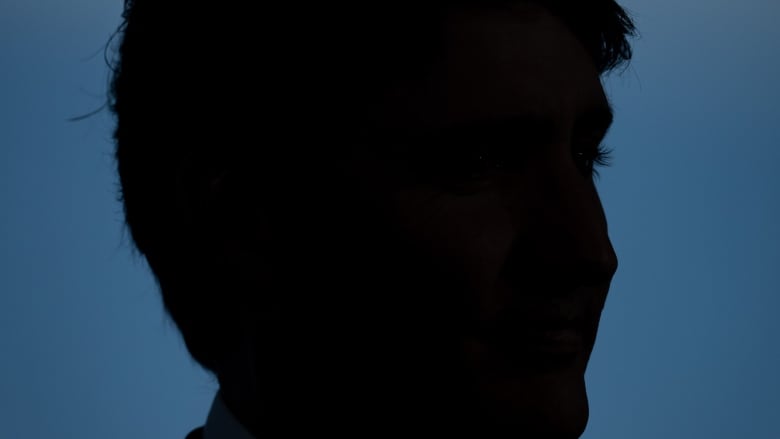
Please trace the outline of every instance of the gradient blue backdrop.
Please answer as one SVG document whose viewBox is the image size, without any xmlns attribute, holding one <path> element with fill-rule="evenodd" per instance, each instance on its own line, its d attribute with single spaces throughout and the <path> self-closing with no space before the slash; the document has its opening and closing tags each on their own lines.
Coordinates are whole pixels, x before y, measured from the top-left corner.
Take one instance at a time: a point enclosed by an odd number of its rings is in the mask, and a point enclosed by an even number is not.
<svg viewBox="0 0 780 439">
<path fill-rule="evenodd" d="M 780 131 L 780 4 L 774 0 L 625 0 L 641 30 L 632 67 L 605 83 L 618 115 L 607 143 L 615 148 L 615 165 L 602 172 L 600 187 L 620 263 L 587 376 L 592 414 L 584 439 L 780 438 L 780 322 L 775 318 L 780 307 L 780 233 Z M 102 105 L 108 76 L 101 49 L 119 21 L 121 0 L 0 0 L 0 356 L 0 438 L 179 438 L 203 423 L 217 384 L 190 359 L 174 326 L 165 318 L 152 276 L 142 260 L 133 260 L 123 230 L 111 152 L 111 120 L 105 111 L 78 123 L 66 121 Z"/>
</svg>

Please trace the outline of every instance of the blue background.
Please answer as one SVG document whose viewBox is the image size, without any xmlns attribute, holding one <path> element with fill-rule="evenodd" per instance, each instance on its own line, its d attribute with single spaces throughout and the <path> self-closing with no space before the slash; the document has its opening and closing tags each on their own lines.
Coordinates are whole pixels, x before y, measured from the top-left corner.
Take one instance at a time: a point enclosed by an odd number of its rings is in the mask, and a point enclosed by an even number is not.
<svg viewBox="0 0 780 439">
<path fill-rule="evenodd" d="M 592 415 L 584 439 L 727 438 L 780 439 L 780 321 L 775 317 L 780 309 L 780 176 L 780 84 L 780 3 L 773 0 L 625 0 L 641 30 L 632 67 L 605 83 L 618 115 L 606 144 L 615 148 L 614 167 L 604 170 L 599 184 L 621 265 L 604 312 L 599 338 L 587 373 Z M 176 328 L 165 318 L 154 282 L 143 260 L 132 257 L 116 195 L 111 138 L 112 120 L 105 111 L 79 122 L 66 121 L 102 106 L 108 75 L 101 49 L 119 22 L 121 0 L 0 0 L 0 356 L 0 438 L 180 438 L 204 421 L 217 384 L 189 358 Z"/>
</svg>

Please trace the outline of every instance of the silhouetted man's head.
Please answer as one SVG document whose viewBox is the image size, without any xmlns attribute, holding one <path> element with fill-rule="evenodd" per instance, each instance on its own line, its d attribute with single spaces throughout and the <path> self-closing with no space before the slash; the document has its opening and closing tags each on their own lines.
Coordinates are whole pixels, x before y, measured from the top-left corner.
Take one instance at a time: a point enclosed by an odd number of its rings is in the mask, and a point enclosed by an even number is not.
<svg viewBox="0 0 780 439">
<path fill-rule="evenodd" d="M 158 280 L 165 304 L 195 360 L 217 375 L 226 403 L 258 438 L 271 431 L 409 432 L 510 433 L 518 437 L 579 437 L 589 417 L 584 375 L 617 259 L 608 237 L 605 217 L 593 181 L 594 167 L 605 160 L 600 145 L 613 117 L 599 77 L 630 58 L 631 21 L 613 1 L 398 2 L 388 5 L 265 6 L 251 10 L 239 3 L 136 0 L 128 3 L 113 88 L 118 166 L 127 222 L 134 241 Z"/>
</svg>

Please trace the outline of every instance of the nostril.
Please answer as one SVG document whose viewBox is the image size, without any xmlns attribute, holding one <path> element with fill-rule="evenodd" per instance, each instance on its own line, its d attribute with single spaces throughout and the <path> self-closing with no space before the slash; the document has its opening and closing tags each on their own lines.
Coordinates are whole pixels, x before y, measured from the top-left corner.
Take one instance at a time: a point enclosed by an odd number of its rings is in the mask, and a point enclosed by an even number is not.
<svg viewBox="0 0 780 439">
<path fill-rule="evenodd" d="M 593 287 L 609 283 L 617 270 L 617 258 L 610 245 L 606 246 L 602 246 L 602 250 L 593 253 L 580 259 L 579 267 L 576 271 L 580 277 L 580 286 Z"/>
<path fill-rule="evenodd" d="M 502 277 L 519 290 L 534 289 L 549 291 L 569 291 L 576 288 L 601 286 L 610 282 L 617 269 L 617 258 L 609 242 L 582 246 L 564 246 L 538 245 L 538 241 L 529 238 L 515 241 L 502 268 Z"/>
<path fill-rule="evenodd" d="M 600 265 L 595 266 L 582 277 L 583 280 L 581 285 L 587 287 L 594 287 L 602 285 L 610 281 L 614 274 L 614 270 L 609 266 L 598 264 Z"/>
<path fill-rule="evenodd" d="M 608 241 L 603 251 L 602 261 L 601 263 L 604 268 L 606 280 L 609 281 L 614 276 L 617 271 L 618 267 L 618 258 L 610 241 Z"/>
</svg>

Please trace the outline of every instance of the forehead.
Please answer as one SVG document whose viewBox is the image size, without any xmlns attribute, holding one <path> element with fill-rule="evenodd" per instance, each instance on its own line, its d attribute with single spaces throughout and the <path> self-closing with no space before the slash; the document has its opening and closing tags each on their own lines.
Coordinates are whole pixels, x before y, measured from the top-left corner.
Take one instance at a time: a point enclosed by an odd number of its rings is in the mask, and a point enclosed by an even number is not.
<svg viewBox="0 0 780 439">
<path fill-rule="evenodd" d="M 579 115 L 592 109 L 608 107 L 598 72 L 590 56 L 571 31 L 558 19 L 539 6 L 523 2 L 500 8 L 460 8 L 450 10 L 445 20 L 443 59 L 436 66 L 425 84 L 424 99 L 408 107 L 417 121 L 429 125 L 444 126 L 482 119 L 503 119 L 518 115 L 537 114 L 540 118 L 557 120 L 562 125 L 575 120 Z"/>
</svg>

